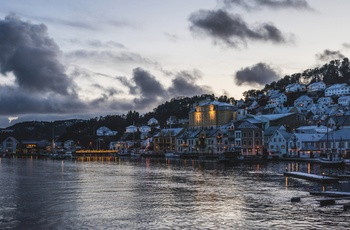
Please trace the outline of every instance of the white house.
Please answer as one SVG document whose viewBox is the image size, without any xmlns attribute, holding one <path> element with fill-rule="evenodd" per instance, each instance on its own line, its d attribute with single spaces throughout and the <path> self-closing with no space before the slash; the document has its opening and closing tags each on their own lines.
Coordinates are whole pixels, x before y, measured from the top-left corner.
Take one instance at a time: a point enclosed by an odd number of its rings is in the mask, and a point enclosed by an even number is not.
<svg viewBox="0 0 350 230">
<path fill-rule="evenodd" d="M 319 158 L 321 153 L 321 149 L 320 142 L 321 138 L 326 134 L 320 133 L 293 133 L 289 139 L 289 143 L 288 148 L 289 156 L 293 157 L 306 158 Z"/>
<path fill-rule="evenodd" d="M 150 126 L 154 125 L 158 125 L 158 122 L 155 118 L 151 118 L 151 120 L 150 118 L 147 124 Z"/>
<path fill-rule="evenodd" d="M 112 136 L 117 134 L 119 132 L 115 131 L 112 131 L 108 128 L 104 126 L 100 127 L 98 130 L 97 128 L 96 135 L 99 136 Z"/>
<path fill-rule="evenodd" d="M 284 126 L 281 126 L 277 129 L 276 129 L 272 136 L 269 138 L 267 146 L 268 146 L 267 152 L 268 151 L 270 157 L 275 158 L 277 157 L 278 158 L 285 156 L 288 154 L 288 141 L 291 135 L 292 135 L 289 131 L 288 133 L 286 129 Z"/>
<path fill-rule="evenodd" d="M 13 137 L 7 137 L 1 144 L 1 152 L 4 153 L 16 153 L 16 149 L 19 142 Z"/>
<path fill-rule="evenodd" d="M 299 107 L 306 108 L 310 108 L 313 104 L 313 99 L 312 99 L 309 97 L 305 95 L 303 95 L 301 96 L 294 101 L 294 106 Z"/>
<path fill-rule="evenodd" d="M 317 101 L 318 104 L 330 105 L 330 104 L 334 103 L 331 97 L 320 97 Z"/>
<path fill-rule="evenodd" d="M 280 90 L 269 90 L 267 94 L 268 98 L 269 97 L 276 94 L 280 93 Z"/>
<path fill-rule="evenodd" d="M 285 87 L 285 91 L 288 92 L 299 92 L 305 90 L 305 86 L 303 86 L 297 83 L 292 83 L 294 84 L 290 84 Z"/>
<path fill-rule="evenodd" d="M 350 96 L 342 96 L 338 98 L 338 104 L 344 106 L 349 106 L 350 102 Z"/>
<path fill-rule="evenodd" d="M 275 94 L 270 97 L 268 103 L 270 106 L 271 107 L 275 107 L 279 105 L 283 105 L 284 102 L 287 102 L 287 97 L 286 95 L 282 93 L 277 93 L 279 94 Z"/>
<path fill-rule="evenodd" d="M 307 88 L 308 92 L 323 91 L 326 89 L 326 84 L 323 82 L 314 82 L 316 83 L 311 83 Z"/>
<path fill-rule="evenodd" d="M 343 84 L 335 84 L 329 87 L 325 90 L 325 96 L 332 96 L 334 95 L 338 96 L 342 95 L 346 95 L 350 94 L 350 86 L 349 86 L 345 83 L 341 83 Z"/>
</svg>

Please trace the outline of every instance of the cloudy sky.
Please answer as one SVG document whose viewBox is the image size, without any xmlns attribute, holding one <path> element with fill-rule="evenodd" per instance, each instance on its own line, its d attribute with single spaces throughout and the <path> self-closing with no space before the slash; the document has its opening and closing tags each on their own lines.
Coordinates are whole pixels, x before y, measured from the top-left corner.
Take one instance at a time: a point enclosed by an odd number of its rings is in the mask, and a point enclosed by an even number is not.
<svg viewBox="0 0 350 230">
<path fill-rule="evenodd" d="M 18 0 L 14 1 L 0 0 L 0 127 L 8 127 L 14 123 L 29 120 L 51 120 L 77 118 L 88 118 L 110 114 L 124 114 L 131 109 L 141 113 L 151 111 L 158 105 L 176 96 L 192 96 L 210 92 L 218 96 L 225 95 L 239 99 L 244 91 L 251 89 L 261 89 L 266 84 L 285 76 L 322 65 L 331 60 L 347 57 L 350 50 L 349 10 L 350 0 L 204 0 L 175 1 L 153 0 L 62 0 L 58 1 L 36 0 Z"/>
</svg>

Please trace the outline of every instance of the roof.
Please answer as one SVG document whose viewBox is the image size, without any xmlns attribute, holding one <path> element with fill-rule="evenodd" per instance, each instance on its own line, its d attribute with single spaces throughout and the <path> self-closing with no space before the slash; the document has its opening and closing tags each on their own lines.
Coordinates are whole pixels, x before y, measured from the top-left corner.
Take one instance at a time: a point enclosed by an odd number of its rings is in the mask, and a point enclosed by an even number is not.
<svg viewBox="0 0 350 230">
<path fill-rule="evenodd" d="M 350 139 L 350 129 L 341 129 L 339 130 L 334 130 L 328 133 L 328 141 L 331 142 L 334 140 L 339 142 L 340 141 L 349 141 Z M 320 141 L 324 141 L 323 142 L 327 141 L 327 134 L 325 134 Z"/>
<path fill-rule="evenodd" d="M 303 142 L 316 142 L 320 141 L 320 139 L 326 134 L 310 133 L 295 133 L 292 135 L 294 135 L 300 140 Z"/>
<path fill-rule="evenodd" d="M 296 113 L 286 113 L 284 114 L 273 114 L 257 115 L 251 115 L 253 118 L 261 122 L 263 120 L 276 120 L 292 115 Z"/>
</svg>

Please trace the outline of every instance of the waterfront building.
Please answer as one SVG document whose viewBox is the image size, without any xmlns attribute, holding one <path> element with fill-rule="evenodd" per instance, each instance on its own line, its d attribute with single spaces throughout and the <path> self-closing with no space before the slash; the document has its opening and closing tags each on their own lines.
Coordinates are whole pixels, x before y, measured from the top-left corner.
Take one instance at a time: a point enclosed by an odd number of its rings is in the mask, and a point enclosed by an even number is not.
<svg viewBox="0 0 350 230">
<path fill-rule="evenodd" d="M 263 133 L 261 128 L 256 125 L 251 123 L 247 121 L 241 121 L 243 122 L 238 122 L 235 126 L 234 134 L 235 140 L 235 147 L 241 149 L 241 155 L 244 156 L 262 156 L 263 152 Z"/>
<path fill-rule="evenodd" d="M 307 158 L 319 158 L 321 153 L 320 139 L 326 134 L 318 133 L 298 133 L 294 132 L 289 139 L 288 152 L 290 157 Z"/>
<path fill-rule="evenodd" d="M 350 128 L 342 128 L 344 129 L 335 130 L 337 129 L 331 130 L 320 139 L 320 144 L 322 153 L 329 156 L 332 155 L 332 157 L 340 157 L 340 156 L 348 158 L 350 157 Z"/>
<path fill-rule="evenodd" d="M 158 133 L 153 136 L 154 150 L 154 152 L 160 154 L 168 152 L 175 152 L 176 148 L 177 138 L 186 130 L 183 128 L 168 128 L 166 129 L 161 129 Z"/>
<path fill-rule="evenodd" d="M 189 112 L 189 127 L 200 128 L 215 128 L 228 123 L 233 119 L 233 112 L 235 107 L 229 103 L 225 103 L 217 101 L 211 101 L 207 99 L 199 103 L 193 110 Z"/>
<path fill-rule="evenodd" d="M 9 153 L 13 154 L 16 153 L 17 147 L 17 145 L 20 143 L 13 137 L 6 137 L 1 143 L 0 148 L 1 146 L 0 152 L 3 153 Z"/>
<path fill-rule="evenodd" d="M 267 141 L 268 143 L 267 147 L 268 145 L 267 151 L 270 157 L 273 158 L 278 158 L 285 157 L 288 153 L 288 141 L 293 133 L 289 132 L 288 132 L 284 126 L 279 126 L 274 132 Z"/>
</svg>

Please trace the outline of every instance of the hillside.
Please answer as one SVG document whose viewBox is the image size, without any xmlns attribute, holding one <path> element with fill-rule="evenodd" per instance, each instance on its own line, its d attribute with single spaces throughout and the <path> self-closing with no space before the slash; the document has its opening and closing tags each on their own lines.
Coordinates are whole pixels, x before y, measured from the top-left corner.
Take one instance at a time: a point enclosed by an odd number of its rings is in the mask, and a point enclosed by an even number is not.
<svg viewBox="0 0 350 230">
<path fill-rule="evenodd" d="M 174 98 L 158 106 L 148 113 L 141 115 L 136 111 L 130 111 L 126 114 L 120 115 L 110 115 L 103 117 L 97 117 L 86 120 L 79 119 L 50 122 L 35 121 L 18 123 L 7 128 L 7 130 L 14 130 L 10 135 L 19 140 L 51 140 L 54 135 L 56 141 L 73 140 L 83 146 L 91 144 L 96 138 L 96 129 L 102 126 L 106 126 L 110 129 L 118 132 L 117 136 L 109 137 L 105 142 L 119 139 L 124 132 L 126 127 L 133 124 L 138 126 L 147 124 L 148 120 L 152 118 L 157 119 L 161 127 L 165 127 L 167 119 L 171 116 L 175 116 L 180 119 L 188 118 L 188 114 L 194 104 L 206 98 L 225 102 L 234 103 L 236 99 L 225 96 L 215 97 L 215 95 L 208 94 L 199 96 L 187 97 L 180 97 Z M 342 61 L 338 60 L 334 60 L 327 64 L 324 64 L 321 68 L 308 69 L 302 72 L 286 76 L 279 80 L 266 85 L 262 90 L 249 90 L 243 93 L 246 102 L 249 106 L 249 99 L 255 97 L 260 107 L 265 105 L 267 101 L 267 97 L 258 97 L 258 95 L 265 95 L 270 90 L 277 89 L 283 92 L 285 88 L 288 84 L 295 83 L 309 84 L 318 81 L 322 81 L 329 85 L 337 83 L 350 83 L 350 66 L 348 58 L 344 58 Z M 301 93 L 289 94 L 287 105 L 291 104 Z M 7 133 L 1 133 L 1 139 L 10 134 Z M 316 98 L 321 95 L 315 95 Z"/>
</svg>

